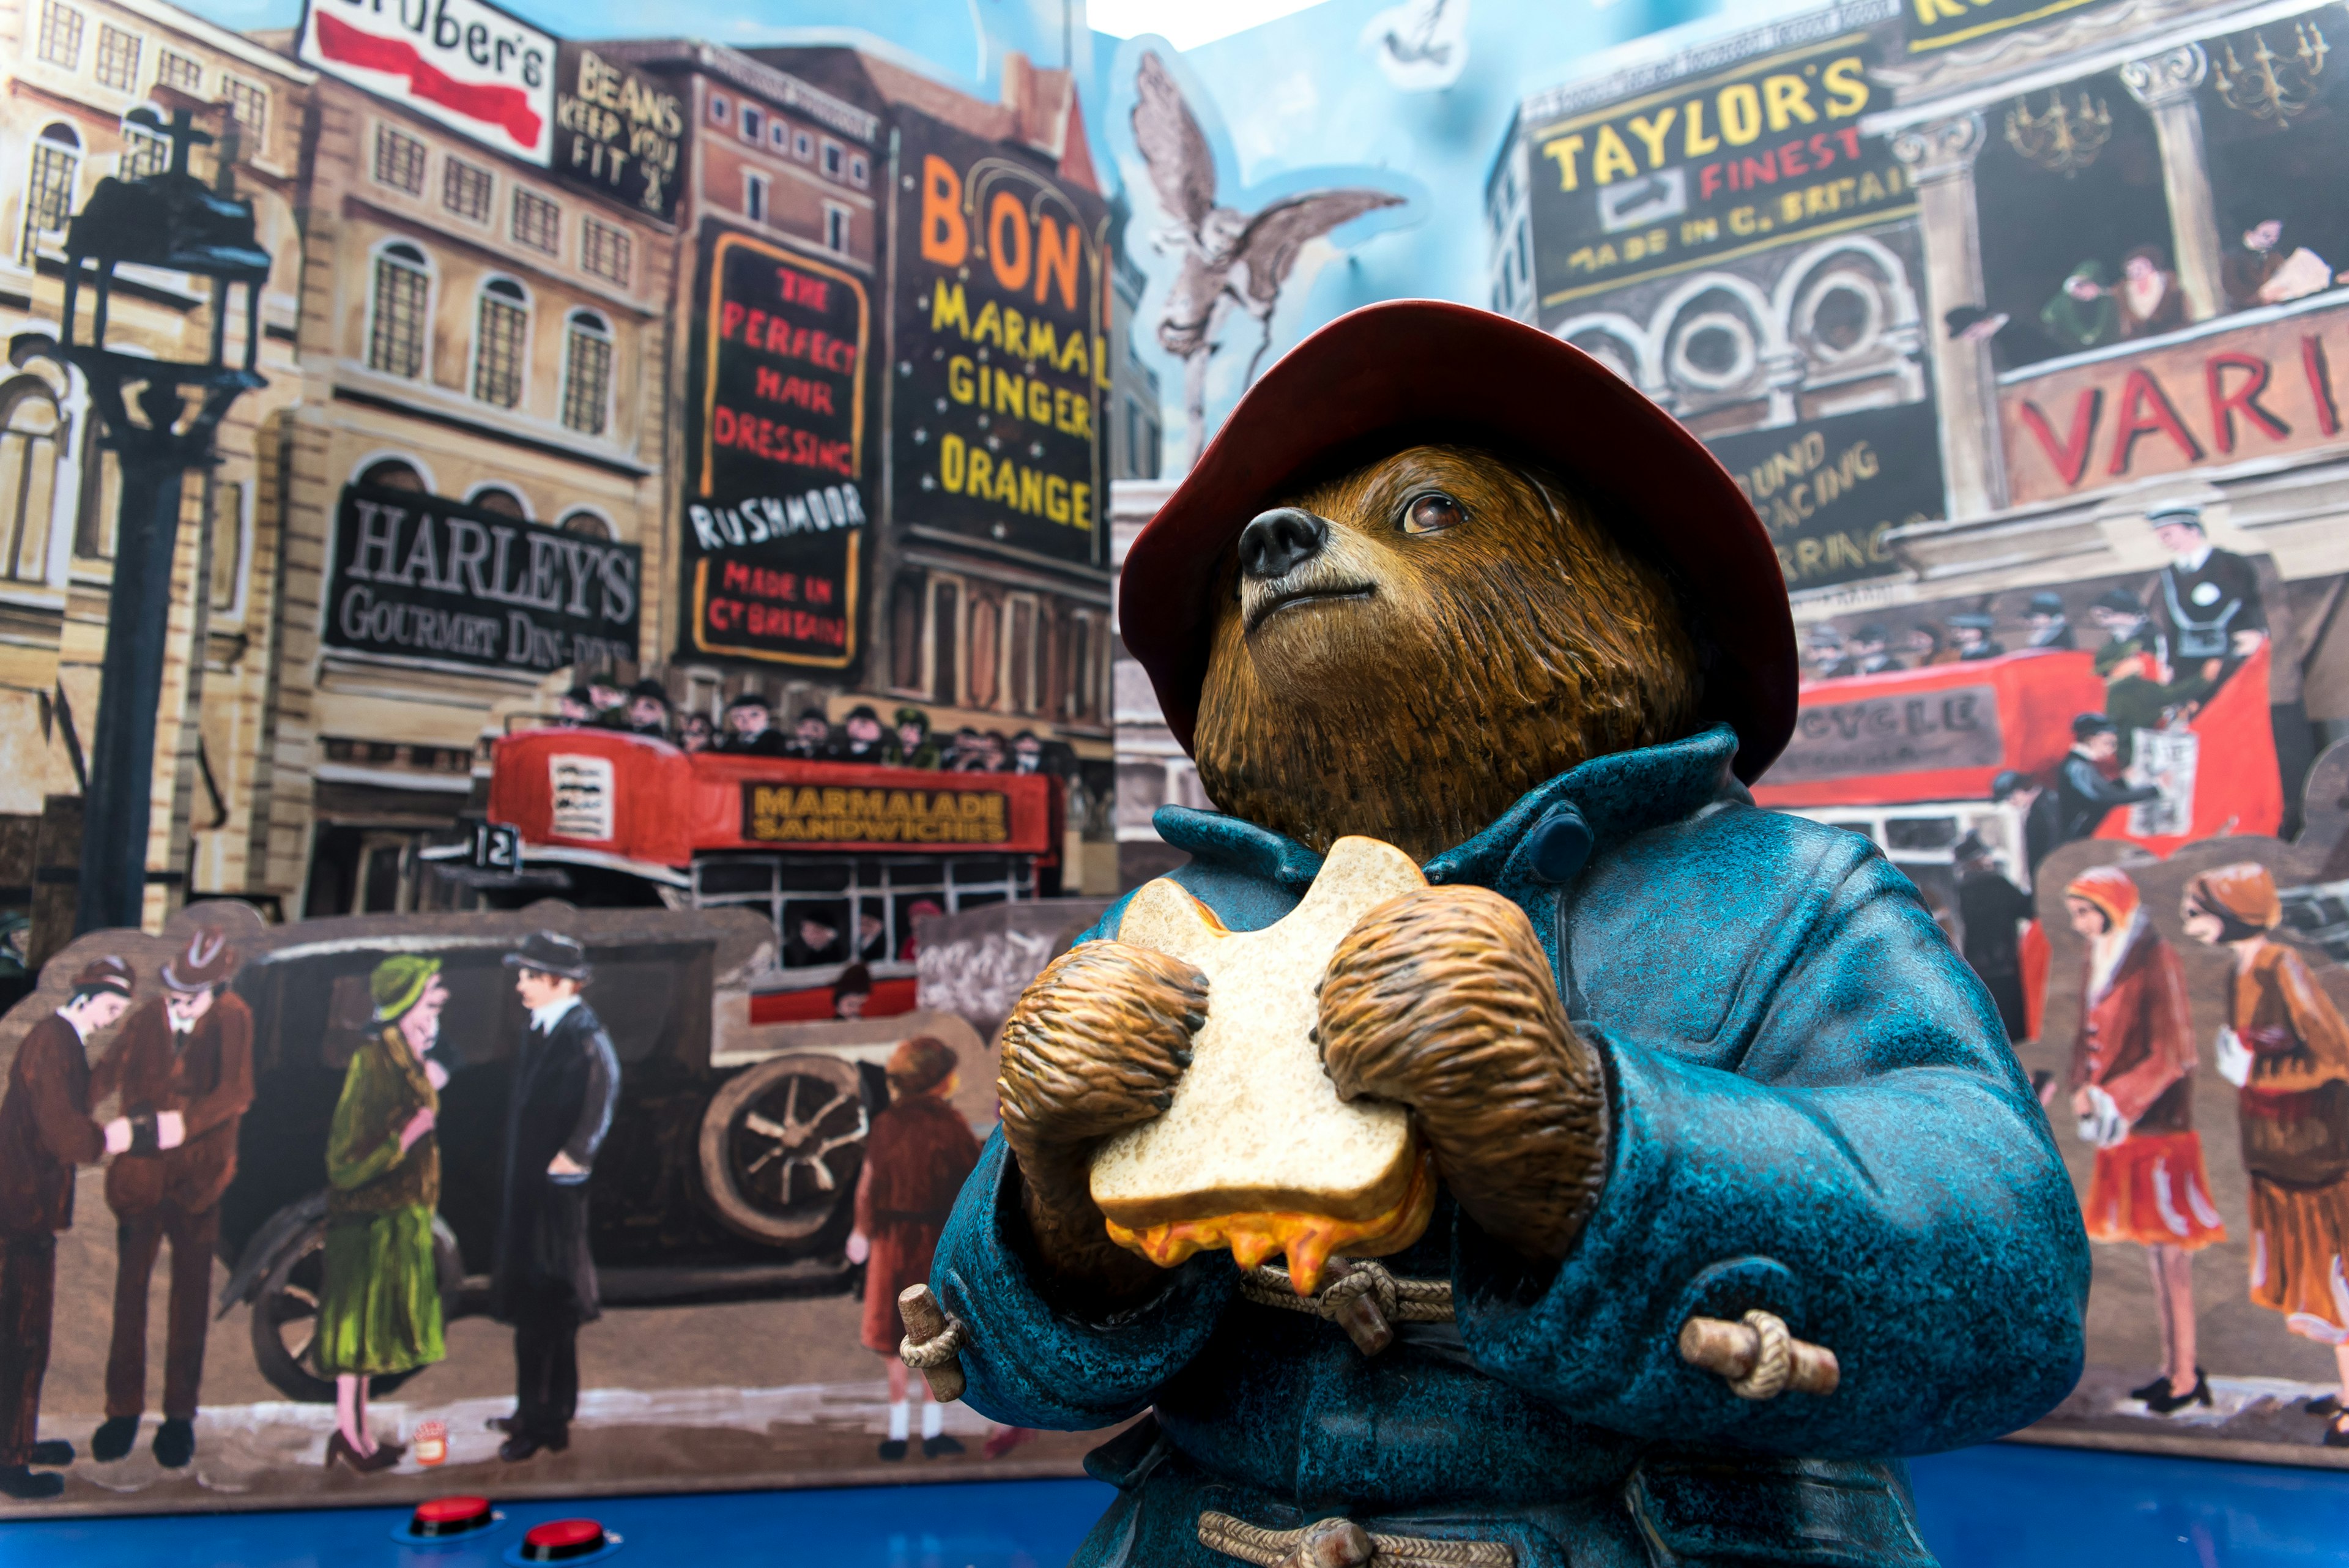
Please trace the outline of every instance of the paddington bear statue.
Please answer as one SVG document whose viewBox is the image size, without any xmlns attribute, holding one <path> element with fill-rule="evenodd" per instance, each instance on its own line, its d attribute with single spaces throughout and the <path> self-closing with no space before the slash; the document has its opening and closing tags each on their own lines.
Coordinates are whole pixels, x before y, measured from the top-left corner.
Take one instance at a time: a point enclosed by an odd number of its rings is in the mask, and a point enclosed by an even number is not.
<svg viewBox="0 0 2349 1568">
<path fill-rule="evenodd" d="M 1118 909 L 1024 993 L 1003 1036 L 1002 1118 L 938 1245 L 932 1282 L 958 1327 L 969 1404 L 998 1422 L 1060 1430 L 1129 1426 L 1087 1460 L 1120 1494 L 1074 1561 L 1169 1568 L 1358 1563 L 1619 1568 L 1652 1564 L 1930 1565 L 1899 1458 L 1994 1438 L 2045 1414 L 2078 1376 L 2088 1268 L 2081 1220 L 2060 1158 L 1990 1000 L 1905 879 L 1862 836 L 1757 808 L 1744 787 L 1779 755 L 1795 722 L 1796 656 L 1783 575 L 1754 509 L 1696 439 L 1599 363 L 1529 326 L 1456 305 L 1403 300 L 1356 310 L 1299 345 L 1245 395 L 1198 465 L 1134 542 L 1123 574 L 1122 629 L 1219 812 L 1162 808 L 1156 831 L 1191 859 L 1172 876 L 1234 932 L 1266 929 L 1296 906 L 1335 839 L 1367 835 L 1407 851 L 1430 884 L 1363 919 L 1338 948 L 1320 986 L 1316 1039 L 1337 1093 L 1409 1106 L 1442 1185 L 1425 1233 L 1372 1270 L 1392 1335 L 1375 1354 L 1314 1303 L 1279 1302 L 1222 1251 L 1162 1268 L 1110 1241 L 1087 1179 L 1102 1141 L 1160 1114 L 1217 998 L 1191 965 L 1116 940 Z M 1754 1324 L 1742 1376 L 1683 1353 L 1690 1320 Z M 1787 1342 L 1832 1353 L 1831 1392 L 1787 1383 Z"/>
</svg>

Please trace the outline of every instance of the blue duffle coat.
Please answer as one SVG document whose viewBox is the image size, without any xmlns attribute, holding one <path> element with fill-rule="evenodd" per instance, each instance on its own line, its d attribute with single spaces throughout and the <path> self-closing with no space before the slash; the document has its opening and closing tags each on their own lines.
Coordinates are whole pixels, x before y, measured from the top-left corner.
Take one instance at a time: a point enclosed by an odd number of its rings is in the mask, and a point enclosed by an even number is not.
<svg viewBox="0 0 2349 1568">
<path fill-rule="evenodd" d="M 1051 1429 L 1095 1429 L 1154 1411 L 1088 1462 L 1123 1493 L 1078 1552 L 1077 1563 L 1233 1568 L 1195 1539 L 1203 1509 L 1279 1531 L 1341 1512 L 1375 1532 L 1507 1541 L 1522 1568 L 1716 1563 L 1929 1564 L 1897 1457 L 1979 1442 L 2031 1423 L 2070 1391 L 2081 1369 L 2088 1251 L 2065 1170 L 1989 997 L 1939 930 L 1910 884 L 1862 836 L 1756 808 L 1729 771 L 1735 737 L 1721 726 L 1687 741 L 1592 760 L 1528 794 L 1483 833 L 1425 865 L 1431 883 L 1487 886 L 1519 905 L 1547 948 L 1569 1017 L 1605 1055 L 1613 1134 L 1607 1186 L 1584 1231 L 1557 1269 L 1529 1267 L 1443 1199 L 1426 1237 L 1387 1262 L 1400 1275 L 1452 1281 L 1456 1324 L 1402 1326 L 1393 1347 L 1369 1360 L 1330 1323 L 1247 1302 L 1228 1253 L 1201 1254 L 1171 1272 L 1160 1295 L 1107 1323 L 1058 1312 L 1035 1288 L 1001 1133 L 989 1141 L 939 1244 L 933 1286 L 969 1327 L 968 1402 L 995 1421 Z M 1264 928 L 1295 907 L 1320 862 L 1303 846 L 1228 816 L 1166 808 L 1157 830 L 1194 859 L 1173 875 L 1237 931 Z M 1677 1355 L 1676 1332 L 1692 1314 L 1732 1319 L 1758 1307 L 1839 1355 L 1839 1390 L 1748 1403 Z M 1122 905 L 1090 934 L 1114 933 Z"/>
</svg>

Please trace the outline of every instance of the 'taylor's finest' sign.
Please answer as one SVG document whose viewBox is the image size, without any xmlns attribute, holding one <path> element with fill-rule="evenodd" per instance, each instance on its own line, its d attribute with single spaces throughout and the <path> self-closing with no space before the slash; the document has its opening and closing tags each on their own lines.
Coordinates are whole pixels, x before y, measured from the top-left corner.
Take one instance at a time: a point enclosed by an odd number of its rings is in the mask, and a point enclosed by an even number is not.
<svg viewBox="0 0 2349 1568">
<path fill-rule="evenodd" d="M 429 117 L 499 151 L 543 166 L 549 164 L 554 141 L 555 39 L 483 0 L 309 0 L 299 32 L 299 61 Z"/>
<path fill-rule="evenodd" d="M 597 540 L 409 491 L 353 486 L 345 489 L 337 517 L 323 640 L 331 647 L 360 652 L 536 674 L 567 666 L 599 667 L 637 657 L 641 570 L 639 547 Z"/>
</svg>

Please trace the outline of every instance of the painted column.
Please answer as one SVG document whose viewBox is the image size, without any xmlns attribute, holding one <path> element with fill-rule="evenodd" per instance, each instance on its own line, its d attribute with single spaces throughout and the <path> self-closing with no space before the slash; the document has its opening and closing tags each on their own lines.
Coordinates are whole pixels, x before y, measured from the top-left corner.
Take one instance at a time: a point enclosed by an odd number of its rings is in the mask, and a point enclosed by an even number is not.
<svg viewBox="0 0 2349 1568">
<path fill-rule="evenodd" d="M 2005 489 L 1994 368 L 1989 344 L 1951 339 L 1941 323 L 1949 311 L 1986 301 L 1973 163 L 1985 140 L 1981 114 L 1969 113 L 1898 132 L 1890 143 L 1918 192 L 1929 306 L 1924 327 L 1937 385 L 1940 443 L 1951 519 L 1982 515 L 2004 504 Z"/>
<path fill-rule="evenodd" d="M 2127 62 L 2118 69 L 2125 86 L 2152 117 L 2159 145 L 2177 275 L 2193 320 L 2208 319 L 2226 310 L 2220 275 L 2221 247 L 2196 91 L 2208 74 L 2208 60 L 2200 45 L 2189 43 L 2147 59 Z"/>
</svg>

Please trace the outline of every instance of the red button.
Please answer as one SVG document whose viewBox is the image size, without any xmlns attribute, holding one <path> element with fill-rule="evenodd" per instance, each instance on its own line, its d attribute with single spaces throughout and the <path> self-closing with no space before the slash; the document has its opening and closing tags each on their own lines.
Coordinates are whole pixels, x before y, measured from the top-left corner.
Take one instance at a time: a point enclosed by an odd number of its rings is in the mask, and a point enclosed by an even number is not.
<svg viewBox="0 0 2349 1568">
<path fill-rule="evenodd" d="M 429 1500 L 414 1509 L 409 1527 L 410 1534 L 419 1537 L 446 1537 L 484 1528 L 495 1521 L 490 1500 L 481 1497 L 458 1495 Z"/>
<path fill-rule="evenodd" d="M 606 1543 L 606 1534 L 599 1522 L 585 1518 L 549 1521 L 533 1527 L 525 1533 L 520 1554 L 527 1563 L 557 1562 L 585 1556 L 601 1550 Z"/>
</svg>

